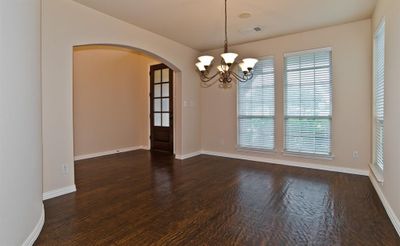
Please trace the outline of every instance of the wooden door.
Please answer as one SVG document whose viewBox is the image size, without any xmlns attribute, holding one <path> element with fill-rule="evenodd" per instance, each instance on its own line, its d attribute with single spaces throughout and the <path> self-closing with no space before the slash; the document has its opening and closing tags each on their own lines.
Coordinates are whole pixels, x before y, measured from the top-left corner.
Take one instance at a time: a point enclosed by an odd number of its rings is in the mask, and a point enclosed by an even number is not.
<svg viewBox="0 0 400 246">
<path fill-rule="evenodd" d="M 161 151 L 173 153 L 173 87 L 173 70 L 163 64 L 155 65 L 150 67 L 150 102 L 151 133 L 151 151 Z"/>
</svg>

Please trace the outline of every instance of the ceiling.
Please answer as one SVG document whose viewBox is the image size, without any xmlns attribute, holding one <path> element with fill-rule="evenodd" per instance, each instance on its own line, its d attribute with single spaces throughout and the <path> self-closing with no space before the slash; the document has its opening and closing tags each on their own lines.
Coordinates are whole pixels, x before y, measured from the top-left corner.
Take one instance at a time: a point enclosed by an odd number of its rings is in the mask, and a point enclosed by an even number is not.
<svg viewBox="0 0 400 246">
<path fill-rule="evenodd" d="M 334 25 L 365 19 L 371 16 L 377 0 L 228 0 L 229 26 L 229 44 L 237 44 L 252 41 Z M 224 38 L 223 32 L 224 24 L 224 0 L 218 0 L 112 0 L 73 0 L 82 4 L 171 39 L 201 51 L 222 47 Z M 238 18 L 241 13 L 251 13 L 249 18 Z M 256 32 L 254 27 L 260 27 L 262 31 Z"/>
</svg>

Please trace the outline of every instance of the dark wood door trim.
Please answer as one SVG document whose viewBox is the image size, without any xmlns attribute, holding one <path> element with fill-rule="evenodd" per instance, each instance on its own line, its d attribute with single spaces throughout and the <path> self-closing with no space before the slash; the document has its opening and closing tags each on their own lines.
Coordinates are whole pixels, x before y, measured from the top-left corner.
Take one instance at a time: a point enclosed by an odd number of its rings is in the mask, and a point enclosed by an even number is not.
<svg viewBox="0 0 400 246">
<path fill-rule="evenodd" d="M 174 121 L 173 86 L 173 70 L 164 64 L 159 64 L 150 66 L 150 133 L 151 151 L 164 151 L 173 154 L 174 150 Z M 160 70 L 161 76 L 161 81 L 155 81 L 155 72 Z M 163 81 L 163 74 L 166 68 L 168 71 L 168 81 Z M 168 96 L 164 95 L 163 87 L 168 86 Z M 162 103 L 157 107 L 161 109 L 159 110 L 155 111 L 155 101 Z M 163 107 L 163 103 L 169 102 L 168 111 Z M 159 118 L 160 122 L 159 121 L 155 122 L 155 113 L 162 118 Z M 156 84 L 158 88 L 158 93 L 155 93 L 155 88 Z M 169 121 L 169 124 L 165 124 L 166 121 Z"/>
</svg>

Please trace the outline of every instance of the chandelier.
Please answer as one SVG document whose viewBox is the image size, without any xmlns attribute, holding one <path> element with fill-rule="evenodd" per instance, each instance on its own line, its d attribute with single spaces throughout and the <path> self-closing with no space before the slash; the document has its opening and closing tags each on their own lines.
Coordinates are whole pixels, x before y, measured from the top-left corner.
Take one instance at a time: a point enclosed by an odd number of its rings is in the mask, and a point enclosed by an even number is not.
<svg viewBox="0 0 400 246">
<path fill-rule="evenodd" d="M 233 81 L 245 82 L 253 78 L 253 69 L 256 64 L 259 60 L 252 58 L 246 58 L 239 62 L 235 61 L 239 54 L 233 53 L 228 52 L 228 31 L 227 24 L 228 20 L 227 11 L 227 0 L 225 0 L 225 30 L 224 53 L 220 55 L 222 58 L 214 75 L 210 74 L 211 69 L 214 58 L 213 56 L 206 55 L 198 57 L 199 62 L 196 65 L 199 71 L 201 80 L 202 81 L 201 85 L 204 87 L 209 87 L 218 82 L 220 87 L 225 88 L 231 87 Z M 235 72 L 237 65 L 241 68 L 241 73 Z M 213 80 L 218 76 L 218 79 Z"/>
</svg>

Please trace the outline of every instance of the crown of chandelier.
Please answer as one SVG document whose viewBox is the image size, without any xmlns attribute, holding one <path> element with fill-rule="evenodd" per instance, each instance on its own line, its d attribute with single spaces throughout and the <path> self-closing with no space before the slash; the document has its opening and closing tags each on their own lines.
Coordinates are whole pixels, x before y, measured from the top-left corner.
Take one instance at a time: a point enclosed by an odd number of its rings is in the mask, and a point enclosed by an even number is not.
<svg viewBox="0 0 400 246">
<path fill-rule="evenodd" d="M 239 62 L 235 61 L 239 54 L 234 53 L 230 53 L 228 50 L 229 45 L 228 42 L 228 31 L 227 24 L 228 20 L 227 11 L 227 0 L 225 0 L 225 31 L 224 52 L 221 56 L 222 58 L 215 74 L 211 75 L 210 73 L 212 65 L 214 58 L 213 56 L 206 55 L 198 57 L 199 62 L 196 65 L 199 71 L 201 80 L 202 81 L 201 85 L 204 87 L 209 87 L 219 81 L 219 86 L 224 88 L 231 87 L 233 81 L 245 82 L 253 78 L 253 69 L 256 64 L 259 60 L 252 58 L 246 58 Z M 234 71 L 238 64 L 240 68 L 242 73 L 239 74 Z M 219 75 L 218 79 L 215 78 Z"/>
</svg>

